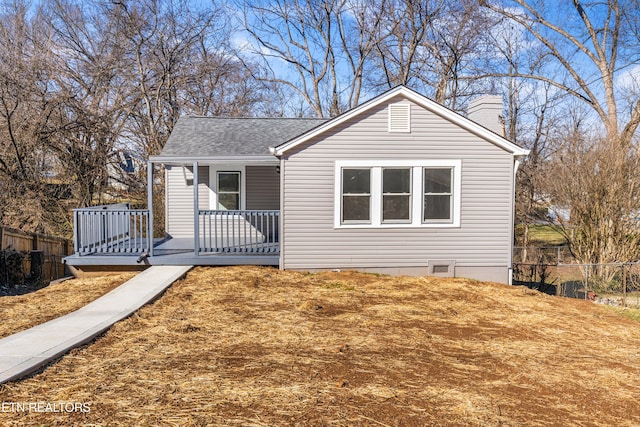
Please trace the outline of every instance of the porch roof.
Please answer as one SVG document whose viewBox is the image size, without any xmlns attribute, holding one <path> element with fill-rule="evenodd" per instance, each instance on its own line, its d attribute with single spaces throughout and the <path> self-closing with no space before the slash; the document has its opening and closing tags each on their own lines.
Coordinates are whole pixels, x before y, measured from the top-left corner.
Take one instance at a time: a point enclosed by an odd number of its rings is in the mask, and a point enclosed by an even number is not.
<svg viewBox="0 0 640 427">
<path fill-rule="evenodd" d="M 154 160 L 160 161 L 164 158 L 190 158 L 194 160 L 205 158 L 223 158 L 260 157 L 270 156 L 269 147 L 282 144 L 326 122 L 328 119 L 298 118 L 226 118 L 218 117 L 186 116 L 179 119 L 162 151 L 159 156 L 154 156 Z"/>
</svg>

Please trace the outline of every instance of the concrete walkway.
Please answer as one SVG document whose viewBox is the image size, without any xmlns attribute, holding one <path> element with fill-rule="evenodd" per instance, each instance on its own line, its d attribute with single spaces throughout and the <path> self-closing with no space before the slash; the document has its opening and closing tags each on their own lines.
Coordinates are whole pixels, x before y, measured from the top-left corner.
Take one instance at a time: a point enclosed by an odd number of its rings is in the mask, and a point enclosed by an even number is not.
<svg viewBox="0 0 640 427">
<path fill-rule="evenodd" d="M 73 348 L 88 342 L 120 320 L 129 316 L 138 309 L 158 296 L 175 281 L 181 277 L 193 267 L 191 266 L 152 266 L 125 283 L 81 309 L 45 323 L 7 337 L 0 340 L 0 384 L 23 377 L 61 356 Z"/>
</svg>

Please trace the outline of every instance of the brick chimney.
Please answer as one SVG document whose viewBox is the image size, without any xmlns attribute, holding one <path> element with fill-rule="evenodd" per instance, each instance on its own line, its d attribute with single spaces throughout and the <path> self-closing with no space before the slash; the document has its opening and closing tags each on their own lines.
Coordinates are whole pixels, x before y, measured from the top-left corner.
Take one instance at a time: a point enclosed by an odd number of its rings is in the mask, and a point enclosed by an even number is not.
<svg viewBox="0 0 640 427">
<path fill-rule="evenodd" d="M 499 135 L 504 136 L 504 127 L 502 117 L 502 112 L 503 106 L 502 101 L 502 97 L 498 95 L 483 95 L 469 102 L 467 112 L 468 118 L 496 133 Z"/>
</svg>

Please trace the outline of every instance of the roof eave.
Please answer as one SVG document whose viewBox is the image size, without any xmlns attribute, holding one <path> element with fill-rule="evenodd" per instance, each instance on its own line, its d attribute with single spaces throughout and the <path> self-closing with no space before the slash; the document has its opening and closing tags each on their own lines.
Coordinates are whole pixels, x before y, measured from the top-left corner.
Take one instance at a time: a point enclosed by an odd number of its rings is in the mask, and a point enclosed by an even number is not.
<svg viewBox="0 0 640 427">
<path fill-rule="evenodd" d="M 234 156 L 168 156 L 159 155 L 157 156 L 150 156 L 149 161 L 154 163 L 171 164 L 180 165 L 193 164 L 195 161 L 203 163 L 236 163 L 240 164 L 245 163 L 253 163 L 278 164 L 279 162 L 277 158 L 271 155 L 256 155 Z"/>
</svg>

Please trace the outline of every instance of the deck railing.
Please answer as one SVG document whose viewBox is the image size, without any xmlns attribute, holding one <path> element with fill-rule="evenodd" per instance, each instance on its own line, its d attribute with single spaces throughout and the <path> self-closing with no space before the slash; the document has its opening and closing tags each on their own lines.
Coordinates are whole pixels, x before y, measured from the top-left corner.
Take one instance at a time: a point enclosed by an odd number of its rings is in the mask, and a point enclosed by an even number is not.
<svg viewBox="0 0 640 427">
<path fill-rule="evenodd" d="M 229 252 L 234 253 L 279 253 L 279 220 L 280 212 L 276 210 L 199 210 L 199 249 L 201 253 Z"/>
<path fill-rule="evenodd" d="M 144 253 L 150 250 L 152 242 L 151 234 L 149 228 L 149 210 L 131 210 L 128 204 L 118 204 L 116 205 L 105 205 L 79 209 L 74 209 L 74 248 L 76 253 L 81 255 L 96 254 L 127 253 Z"/>
</svg>

